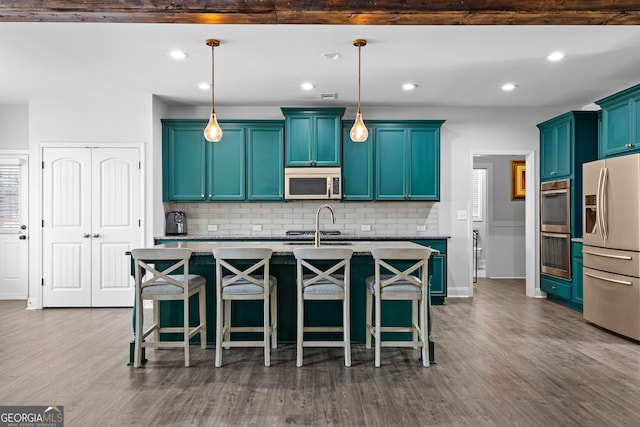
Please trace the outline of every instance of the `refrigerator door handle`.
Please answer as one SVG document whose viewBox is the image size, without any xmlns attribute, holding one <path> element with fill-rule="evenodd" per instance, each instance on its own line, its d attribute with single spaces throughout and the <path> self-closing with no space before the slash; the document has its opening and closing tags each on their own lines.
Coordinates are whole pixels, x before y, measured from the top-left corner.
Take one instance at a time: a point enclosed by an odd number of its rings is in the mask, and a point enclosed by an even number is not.
<svg viewBox="0 0 640 427">
<path fill-rule="evenodd" d="M 608 223 L 607 200 L 607 191 L 606 186 L 607 188 L 608 174 L 608 168 L 605 167 L 604 170 L 602 188 L 602 193 L 603 197 L 602 204 L 602 211 L 603 215 L 602 216 L 603 231 L 605 242 L 608 238 Z"/>
<path fill-rule="evenodd" d="M 630 256 L 613 255 L 609 254 L 599 253 L 587 250 L 586 250 L 582 252 L 586 254 L 603 257 L 616 259 L 625 260 L 632 260 L 632 257 Z"/>
<path fill-rule="evenodd" d="M 593 278 L 613 283 L 618 284 L 629 286 L 632 286 L 632 282 L 608 278 L 586 272 L 584 272 L 584 275 Z"/>
<path fill-rule="evenodd" d="M 601 192 L 602 184 L 602 178 L 604 170 L 602 167 L 599 172 L 598 182 L 597 186 L 596 195 L 596 219 L 598 231 L 601 239 L 604 239 L 602 220 L 601 206 L 602 202 L 601 198 L 602 198 Z"/>
</svg>

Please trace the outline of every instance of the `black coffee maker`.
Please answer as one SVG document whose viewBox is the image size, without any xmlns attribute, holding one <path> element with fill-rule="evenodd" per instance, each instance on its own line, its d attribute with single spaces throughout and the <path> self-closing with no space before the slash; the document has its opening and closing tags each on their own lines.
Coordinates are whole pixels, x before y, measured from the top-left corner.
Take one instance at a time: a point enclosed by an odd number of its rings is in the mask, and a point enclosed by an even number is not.
<svg viewBox="0 0 640 427">
<path fill-rule="evenodd" d="M 166 235 L 180 235 L 187 234 L 187 221 L 185 213 L 181 211 L 172 211 L 167 213 L 166 220 Z"/>
</svg>

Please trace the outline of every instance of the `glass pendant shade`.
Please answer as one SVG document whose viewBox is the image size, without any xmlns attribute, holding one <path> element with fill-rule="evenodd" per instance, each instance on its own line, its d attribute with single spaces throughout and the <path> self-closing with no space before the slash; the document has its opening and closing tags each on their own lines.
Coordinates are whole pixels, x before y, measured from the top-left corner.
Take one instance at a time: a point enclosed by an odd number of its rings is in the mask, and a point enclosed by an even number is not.
<svg viewBox="0 0 640 427">
<path fill-rule="evenodd" d="M 354 46 L 358 47 L 358 96 L 357 113 L 355 121 L 350 131 L 350 137 L 353 142 L 363 142 L 367 140 L 368 136 L 368 131 L 363 121 L 360 106 L 361 77 L 361 48 L 366 45 L 366 40 L 362 39 L 357 39 L 352 42 Z"/>
<path fill-rule="evenodd" d="M 217 120 L 214 107 L 214 48 L 220 45 L 219 40 L 213 39 L 207 39 L 206 44 L 211 47 L 211 96 L 211 115 L 207 125 L 204 130 L 204 136 L 207 141 L 212 142 L 219 142 L 223 136 L 223 132 Z"/>
<path fill-rule="evenodd" d="M 222 138 L 223 132 L 217 120 L 215 112 L 212 112 L 210 119 L 204 131 L 204 136 L 207 141 L 212 142 L 219 142 Z"/>
<path fill-rule="evenodd" d="M 358 112 L 353 126 L 350 131 L 350 137 L 352 141 L 357 142 L 363 142 L 367 140 L 368 136 L 368 131 L 364 123 L 362 117 L 362 113 Z"/>
</svg>

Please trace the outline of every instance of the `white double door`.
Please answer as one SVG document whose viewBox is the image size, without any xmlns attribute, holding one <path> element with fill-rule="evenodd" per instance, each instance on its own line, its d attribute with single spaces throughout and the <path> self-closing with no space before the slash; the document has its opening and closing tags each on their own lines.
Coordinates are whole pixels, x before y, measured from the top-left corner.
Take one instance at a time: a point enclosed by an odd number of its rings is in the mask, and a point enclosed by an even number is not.
<svg viewBox="0 0 640 427">
<path fill-rule="evenodd" d="M 136 148 L 43 148 L 43 264 L 43 307 L 85 307 L 132 306 L 134 298 L 134 284 L 130 274 L 130 261 L 125 252 L 141 244 L 140 189 L 140 150 Z"/>
</svg>

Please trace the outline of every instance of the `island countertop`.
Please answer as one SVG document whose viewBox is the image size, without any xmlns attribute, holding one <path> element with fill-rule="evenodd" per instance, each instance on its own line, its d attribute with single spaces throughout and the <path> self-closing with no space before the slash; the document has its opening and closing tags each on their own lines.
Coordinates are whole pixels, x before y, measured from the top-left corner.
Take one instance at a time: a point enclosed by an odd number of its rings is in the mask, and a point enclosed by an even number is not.
<svg viewBox="0 0 640 427">
<path fill-rule="evenodd" d="M 313 247 L 313 241 L 211 241 L 204 242 L 202 241 L 176 241 L 155 245 L 156 248 L 188 248 L 192 250 L 194 255 L 201 256 L 212 255 L 213 248 L 230 247 L 242 248 L 245 247 L 256 247 L 269 248 L 273 250 L 273 255 L 291 256 L 295 247 Z M 424 248 L 424 246 L 408 241 L 357 241 L 321 241 L 321 247 L 325 247 L 348 248 L 353 250 L 355 255 L 370 255 L 373 248 Z"/>
</svg>

